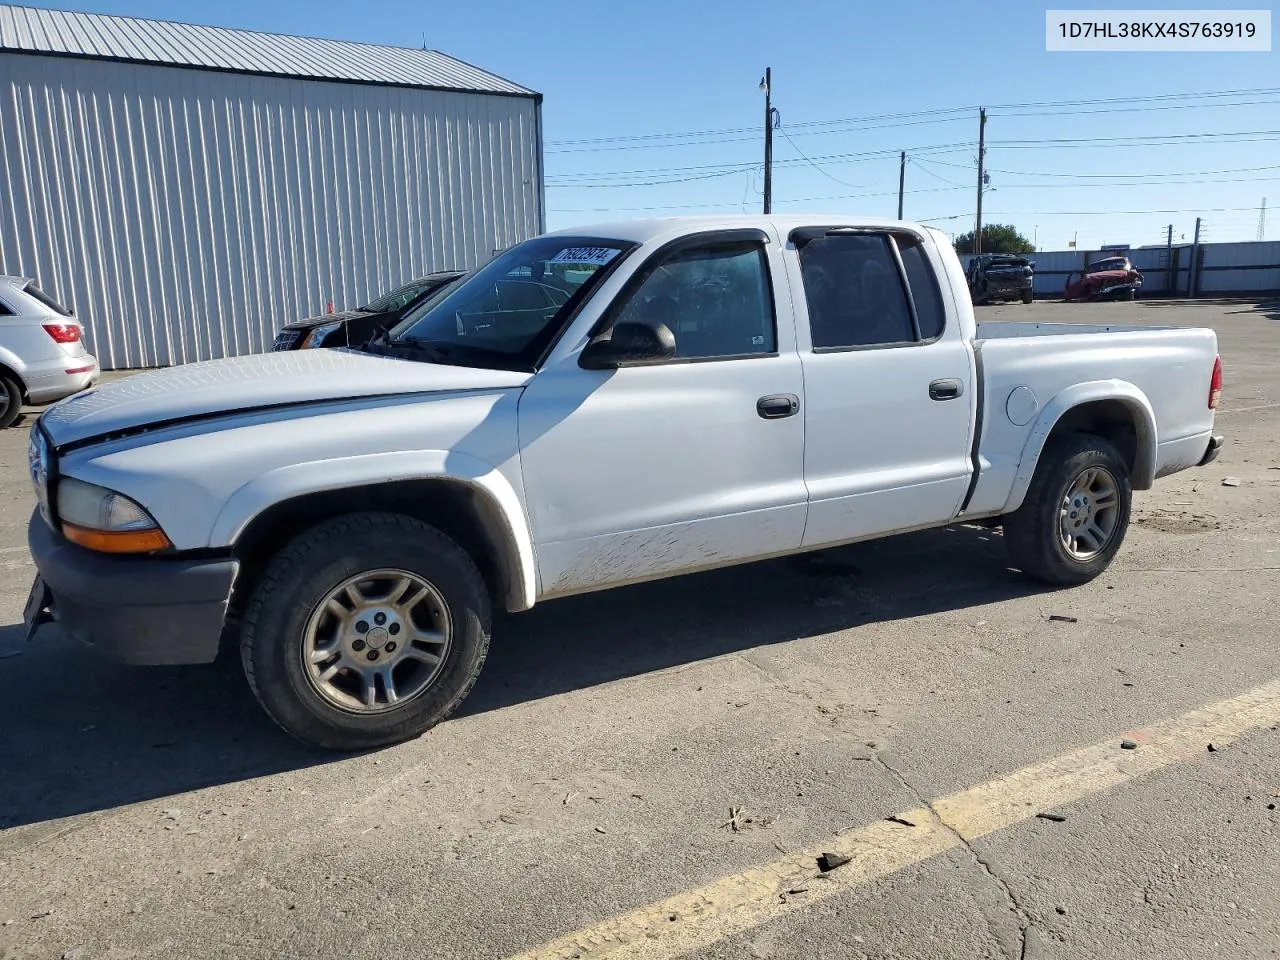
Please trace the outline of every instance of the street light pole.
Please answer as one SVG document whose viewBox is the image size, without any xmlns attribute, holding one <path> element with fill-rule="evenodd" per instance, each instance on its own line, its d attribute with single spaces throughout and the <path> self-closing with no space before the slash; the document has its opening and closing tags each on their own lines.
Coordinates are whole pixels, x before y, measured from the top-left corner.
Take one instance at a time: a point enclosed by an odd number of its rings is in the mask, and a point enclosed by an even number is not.
<svg viewBox="0 0 1280 960">
<path fill-rule="evenodd" d="M 765 75 L 760 84 L 760 89 L 765 93 L 765 133 L 764 176 L 763 211 L 766 215 L 771 213 L 772 197 L 772 138 L 773 122 L 771 100 L 771 68 L 766 67 Z"/>
</svg>

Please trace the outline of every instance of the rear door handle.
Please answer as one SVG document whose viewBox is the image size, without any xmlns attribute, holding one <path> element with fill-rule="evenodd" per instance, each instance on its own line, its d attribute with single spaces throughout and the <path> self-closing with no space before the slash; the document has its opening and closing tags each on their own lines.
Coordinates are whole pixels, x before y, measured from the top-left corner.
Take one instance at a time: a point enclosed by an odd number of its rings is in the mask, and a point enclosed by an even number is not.
<svg viewBox="0 0 1280 960">
<path fill-rule="evenodd" d="M 932 400 L 943 401 L 957 398 L 963 395 L 963 382 L 957 379 L 938 379 L 929 384 L 929 395 Z"/>
<path fill-rule="evenodd" d="M 781 394 L 761 397 L 757 403 L 757 411 L 760 417 L 767 419 L 777 419 L 789 417 L 797 413 L 799 408 L 799 398 L 793 394 Z"/>
</svg>

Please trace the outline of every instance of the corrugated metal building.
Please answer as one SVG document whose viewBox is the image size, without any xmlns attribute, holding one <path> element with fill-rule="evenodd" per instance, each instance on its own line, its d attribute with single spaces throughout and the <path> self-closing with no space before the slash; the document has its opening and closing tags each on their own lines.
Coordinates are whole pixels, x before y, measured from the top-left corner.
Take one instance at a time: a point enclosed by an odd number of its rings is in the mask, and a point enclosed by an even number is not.
<svg viewBox="0 0 1280 960">
<path fill-rule="evenodd" d="M 163 365 L 268 350 L 276 327 L 290 320 L 367 301 L 394 284 L 434 270 L 475 267 L 500 249 L 544 230 L 540 94 L 438 52 L 13 6 L 0 6 L 0 273 L 32 276 L 75 308 L 105 369 Z"/>
</svg>

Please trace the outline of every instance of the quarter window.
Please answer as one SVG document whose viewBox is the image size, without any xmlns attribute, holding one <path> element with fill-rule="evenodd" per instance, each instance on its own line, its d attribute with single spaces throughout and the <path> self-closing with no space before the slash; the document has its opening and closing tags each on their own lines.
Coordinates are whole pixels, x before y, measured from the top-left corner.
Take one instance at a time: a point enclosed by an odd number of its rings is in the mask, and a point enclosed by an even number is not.
<svg viewBox="0 0 1280 960">
<path fill-rule="evenodd" d="M 901 256 L 917 317 L 920 339 L 926 341 L 934 339 L 942 334 L 945 324 L 945 311 L 939 285 L 933 270 L 927 260 L 921 241 L 914 236 L 899 234 L 894 237 Z"/>
<path fill-rule="evenodd" d="M 676 339 L 676 359 L 708 359 L 773 354 L 776 350 L 776 331 L 772 297 L 764 250 L 754 242 L 730 242 L 682 249 L 671 254 L 649 270 L 646 276 L 614 317 L 614 322 L 665 323 Z"/>
</svg>

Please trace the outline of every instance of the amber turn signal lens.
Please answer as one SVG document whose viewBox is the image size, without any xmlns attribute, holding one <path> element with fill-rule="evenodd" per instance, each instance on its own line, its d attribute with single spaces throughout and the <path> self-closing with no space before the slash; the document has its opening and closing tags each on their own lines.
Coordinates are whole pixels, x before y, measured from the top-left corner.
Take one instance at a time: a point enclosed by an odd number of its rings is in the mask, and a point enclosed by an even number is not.
<svg viewBox="0 0 1280 960">
<path fill-rule="evenodd" d="M 62 527 L 63 535 L 71 542 L 87 549 L 105 553 L 126 554 L 146 553 L 171 548 L 172 544 L 162 530 L 157 529 L 114 531 L 103 531 L 93 530 L 63 522 Z"/>
</svg>

